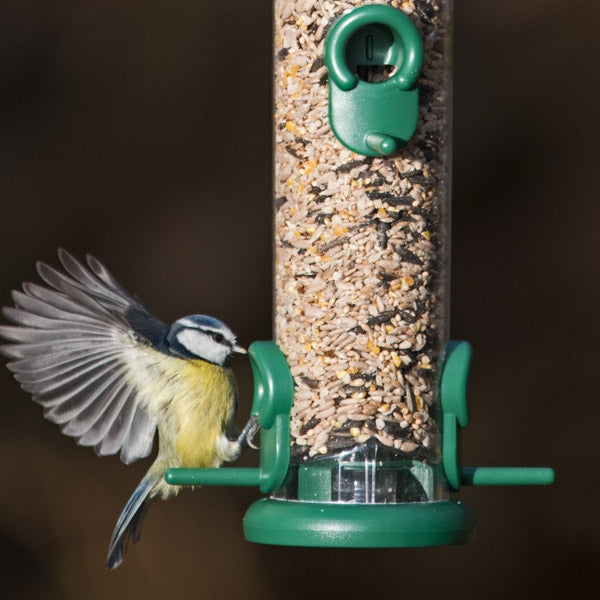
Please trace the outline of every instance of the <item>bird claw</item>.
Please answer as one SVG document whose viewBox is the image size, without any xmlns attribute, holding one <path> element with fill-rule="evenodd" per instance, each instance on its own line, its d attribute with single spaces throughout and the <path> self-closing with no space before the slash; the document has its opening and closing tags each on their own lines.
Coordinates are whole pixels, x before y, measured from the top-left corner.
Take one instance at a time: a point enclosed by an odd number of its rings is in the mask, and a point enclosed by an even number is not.
<svg viewBox="0 0 600 600">
<path fill-rule="evenodd" d="M 253 415 L 252 415 L 244 427 L 236 442 L 241 449 L 248 447 L 256 450 L 260 447 L 253 443 L 254 438 L 257 434 L 260 429 L 260 425 L 258 423 L 258 417 Z"/>
<path fill-rule="evenodd" d="M 248 438 L 247 443 L 248 447 L 249 447 L 255 450 L 259 450 L 260 448 L 260 446 L 253 443 L 253 439 L 256 434 L 256 431 L 255 433 L 254 433 Z"/>
</svg>

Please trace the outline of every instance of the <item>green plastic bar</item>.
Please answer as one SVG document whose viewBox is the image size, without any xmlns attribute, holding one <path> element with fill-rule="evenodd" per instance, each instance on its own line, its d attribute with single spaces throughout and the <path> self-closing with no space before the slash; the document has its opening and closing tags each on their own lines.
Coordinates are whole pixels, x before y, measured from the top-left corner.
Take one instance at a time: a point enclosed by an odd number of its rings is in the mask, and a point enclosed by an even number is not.
<svg viewBox="0 0 600 600">
<path fill-rule="evenodd" d="M 165 471 L 165 479 L 167 483 L 174 485 L 206 486 L 217 485 L 252 486 L 259 486 L 261 475 L 260 468 L 216 468 L 198 469 L 172 468 Z"/>
<path fill-rule="evenodd" d="M 555 475 L 553 469 L 542 467 L 465 467 L 461 469 L 461 483 L 464 485 L 474 485 L 478 486 L 493 485 L 548 485 L 554 483 Z"/>
</svg>

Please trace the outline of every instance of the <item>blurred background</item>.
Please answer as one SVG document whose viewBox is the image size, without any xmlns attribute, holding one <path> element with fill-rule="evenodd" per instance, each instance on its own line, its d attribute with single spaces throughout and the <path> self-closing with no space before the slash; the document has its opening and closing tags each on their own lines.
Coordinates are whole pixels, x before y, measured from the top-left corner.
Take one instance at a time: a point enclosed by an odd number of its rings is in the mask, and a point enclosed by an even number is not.
<svg viewBox="0 0 600 600">
<path fill-rule="evenodd" d="M 598 201 L 600 4 L 587 0 L 506 0 L 500 3 L 455 0 L 454 179 L 452 267 L 452 338 L 469 340 L 475 346 L 470 385 L 471 424 L 463 434 L 464 465 L 553 465 L 558 479 L 553 486 L 538 488 L 463 488 L 460 495 L 479 519 L 476 540 L 465 546 L 432 549 L 336 550 L 266 547 L 245 542 L 242 529 L 243 512 L 260 494 L 248 489 L 203 489 L 151 507 L 141 539 L 115 573 L 104 567 L 108 541 L 119 512 L 149 463 L 124 466 L 117 457 L 101 459 L 60 434 L 2 367 L 0 373 L 0 597 L 61 599 L 148 598 L 191 598 L 264 599 L 322 597 L 483 598 L 593 598 L 600 583 L 600 523 L 596 456 L 599 418 L 600 205 Z M 229 323 L 244 344 L 271 337 L 271 4 L 245 1 L 94 2 L 14 0 L 0 3 L 0 304 L 10 304 L 10 290 L 33 278 L 38 258 L 56 264 L 56 248 L 61 245 L 80 256 L 89 251 L 106 263 L 126 287 L 140 296 L 151 311 L 167 322 L 192 311 L 213 314 Z M 251 384 L 249 365 L 242 359 L 235 361 L 243 396 L 239 420 L 242 424 L 249 409 Z M 254 465 L 255 454 L 242 459 Z"/>
</svg>

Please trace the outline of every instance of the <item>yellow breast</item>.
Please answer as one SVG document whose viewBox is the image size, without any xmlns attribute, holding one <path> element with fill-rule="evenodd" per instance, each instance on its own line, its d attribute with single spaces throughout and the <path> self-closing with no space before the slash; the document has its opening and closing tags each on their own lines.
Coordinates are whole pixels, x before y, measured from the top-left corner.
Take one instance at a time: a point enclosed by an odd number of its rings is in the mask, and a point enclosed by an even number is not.
<svg viewBox="0 0 600 600">
<path fill-rule="evenodd" d="M 222 447 L 218 442 L 232 419 L 237 398 L 237 388 L 231 368 L 223 368 L 201 360 L 189 360 L 168 356 L 150 347 L 135 347 L 135 353 L 127 361 L 129 382 L 139 391 L 140 400 L 150 413 L 157 418 L 159 435 L 159 454 L 168 467 L 196 468 L 218 466 L 224 459 Z"/>
<path fill-rule="evenodd" d="M 178 458 L 182 467 L 195 468 L 218 466 L 224 457 L 219 455 L 217 440 L 229 425 L 235 407 L 237 392 L 235 381 L 231 369 L 219 367 L 201 360 L 187 361 L 180 374 L 180 394 L 174 398 L 172 404 L 177 423 L 178 431 L 175 446 Z"/>
</svg>

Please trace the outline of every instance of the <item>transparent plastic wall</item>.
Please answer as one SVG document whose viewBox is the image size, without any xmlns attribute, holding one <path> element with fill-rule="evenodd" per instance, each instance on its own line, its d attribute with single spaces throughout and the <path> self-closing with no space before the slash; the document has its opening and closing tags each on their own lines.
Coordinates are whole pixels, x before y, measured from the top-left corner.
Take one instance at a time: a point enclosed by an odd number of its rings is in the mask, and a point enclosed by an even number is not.
<svg viewBox="0 0 600 600">
<path fill-rule="evenodd" d="M 439 383 L 447 336 L 450 180 L 450 1 L 420 0 L 381 2 L 404 12 L 416 26 L 423 42 L 423 62 L 418 81 L 419 102 L 417 130 L 409 142 L 388 156 L 370 157 L 350 151 L 333 135 L 328 116 L 328 75 L 324 60 L 324 42 L 333 22 L 349 10 L 365 4 L 357 1 L 275 0 L 275 173 L 275 337 L 289 364 L 296 385 L 291 420 L 291 467 L 287 482 L 273 497 L 292 500 L 367 503 L 428 502 L 447 497 L 441 473 Z M 357 69 L 357 76 L 374 83 L 392 74 L 384 64 L 379 68 Z"/>
</svg>

